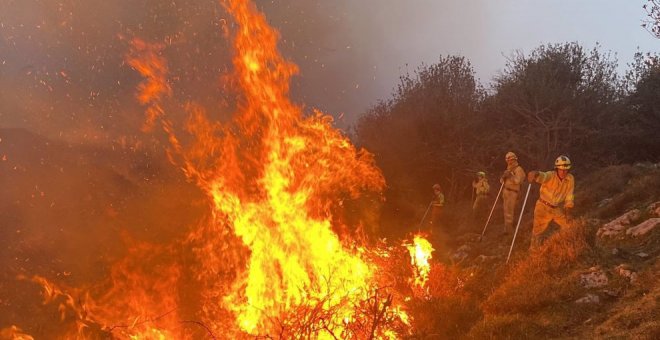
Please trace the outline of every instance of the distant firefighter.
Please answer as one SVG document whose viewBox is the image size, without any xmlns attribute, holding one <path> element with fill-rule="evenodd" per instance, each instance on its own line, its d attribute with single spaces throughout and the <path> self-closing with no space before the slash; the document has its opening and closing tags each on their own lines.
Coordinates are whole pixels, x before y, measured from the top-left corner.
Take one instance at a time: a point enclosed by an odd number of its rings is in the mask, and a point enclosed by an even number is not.
<svg viewBox="0 0 660 340">
<path fill-rule="evenodd" d="M 433 186 L 434 197 L 432 203 L 432 211 L 431 218 L 429 222 L 432 226 L 439 227 L 443 209 L 445 202 L 445 198 L 440 185 L 436 183 Z"/>
<path fill-rule="evenodd" d="M 551 221 L 555 221 L 564 231 L 568 226 L 568 218 L 574 206 L 574 187 L 575 181 L 573 175 L 569 173 L 572 165 L 570 160 L 567 156 L 561 155 L 555 161 L 555 169 L 547 172 L 531 171 L 527 174 L 529 182 L 540 183 L 540 196 L 536 203 L 534 211 L 534 221 L 533 226 L 531 248 L 538 247 L 541 243 L 541 236 L 547 228 Z"/>
<path fill-rule="evenodd" d="M 508 152 L 505 156 L 505 160 L 507 164 L 507 168 L 503 173 L 499 182 L 504 184 L 502 193 L 503 199 L 504 225 L 504 233 L 509 234 L 513 229 L 514 212 L 520 190 L 520 185 L 525 179 L 525 172 L 522 167 L 518 164 L 518 159 L 516 154 L 512 152 Z"/>
<path fill-rule="evenodd" d="M 472 183 L 476 196 L 473 205 L 473 213 L 475 217 L 483 215 L 487 205 L 486 202 L 488 195 L 490 191 L 490 188 L 485 172 L 477 172 L 476 178 Z"/>
</svg>

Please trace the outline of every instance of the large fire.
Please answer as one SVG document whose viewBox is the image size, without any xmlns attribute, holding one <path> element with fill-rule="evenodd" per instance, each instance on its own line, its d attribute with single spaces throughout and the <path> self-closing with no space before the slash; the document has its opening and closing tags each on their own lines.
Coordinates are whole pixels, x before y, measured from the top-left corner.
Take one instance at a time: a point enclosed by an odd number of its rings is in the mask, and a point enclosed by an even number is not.
<svg viewBox="0 0 660 340">
<path fill-rule="evenodd" d="M 146 131 L 159 125 L 168 136 L 170 160 L 207 194 L 212 214 L 175 245 L 152 245 L 126 240 L 131 246 L 126 258 L 112 267 L 112 284 L 85 290 L 64 290 L 37 276 L 29 279 L 44 286 L 48 303 L 59 302 L 63 320 L 76 320 L 69 337 L 89 337 L 94 324 L 115 337 L 137 339 L 193 338 L 189 325 L 197 325 L 206 336 L 228 338 L 254 337 L 351 339 L 401 337 L 410 323 L 403 304 L 405 296 L 392 294 L 377 262 L 391 255 L 358 241 L 356 226 L 348 226 L 338 213 L 344 200 L 355 199 L 365 193 L 381 193 L 385 180 L 368 152 L 356 149 L 346 137 L 332 127 L 332 118 L 319 112 L 307 117 L 289 98 L 289 80 L 297 71 L 296 66 L 284 60 L 277 51 L 277 34 L 248 0 L 228 0 L 222 3 L 237 23 L 234 35 L 234 79 L 239 88 L 234 118 L 226 123 L 212 122 L 198 105 L 186 103 L 189 119 L 184 128 L 190 138 L 183 142 L 176 124 L 168 118 L 162 101 L 173 93 L 168 82 L 167 62 L 159 53 L 164 47 L 135 39 L 126 61 L 146 79 L 138 88 L 138 100 L 147 107 Z M 417 236 L 409 252 L 417 268 L 413 283 L 422 287 L 428 278 L 431 244 Z M 184 285 L 194 287 L 197 311 L 190 313 L 182 305 L 190 305 L 178 291 Z M 182 248 L 190 249 L 191 259 L 182 254 Z"/>
</svg>

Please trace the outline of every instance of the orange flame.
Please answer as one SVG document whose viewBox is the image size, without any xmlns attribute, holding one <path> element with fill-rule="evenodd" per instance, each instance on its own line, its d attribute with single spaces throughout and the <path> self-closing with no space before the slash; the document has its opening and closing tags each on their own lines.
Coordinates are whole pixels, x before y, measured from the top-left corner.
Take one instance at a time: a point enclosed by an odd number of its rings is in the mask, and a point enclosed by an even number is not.
<svg viewBox="0 0 660 340">
<path fill-rule="evenodd" d="M 354 148 L 347 138 L 331 127 L 332 119 L 319 112 L 304 118 L 301 108 L 288 99 L 289 78 L 297 72 L 296 66 L 283 60 L 277 51 L 277 35 L 249 1 L 237 0 L 223 3 L 239 24 L 234 41 L 236 55 L 233 60 L 237 79 L 242 91 L 235 119 L 227 125 L 214 124 L 206 120 L 203 110 L 192 104 L 187 107 L 192 116 L 186 128 L 197 139 L 190 148 L 183 150 L 168 121 L 161 120 L 175 150 L 180 151 L 185 172 L 207 192 L 212 200 L 216 226 L 228 224 L 250 252 L 244 268 L 239 270 L 230 294 L 223 299 L 226 307 L 235 312 L 239 328 L 250 334 L 282 334 L 281 320 L 295 310 L 319 308 L 331 316 L 323 327 L 309 334 L 315 337 L 333 337 L 347 334 L 347 325 L 353 322 L 354 306 L 351 302 L 367 299 L 372 289 L 373 268 L 353 249 L 347 248 L 333 231 L 333 212 L 344 198 L 356 198 L 364 191 L 381 192 L 385 182 L 369 153 Z M 146 63 L 139 58 L 131 58 L 131 64 L 148 79 L 140 88 L 139 100 L 153 108 L 160 108 L 160 90 L 148 90 L 155 84 L 166 84 L 164 71 L 154 72 L 154 65 L 165 65 L 152 53 L 139 53 Z M 204 246 L 198 255 L 204 269 L 221 265 L 214 246 Z M 191 235 L 191 239 L 208 239 L 197 235 Z M 145 49 L 137 45 L 137 53 Z M 208 231 L 219 229 L 209 225 Z M 155 115 L 148 113 L 148 122 Z M 220 244 L 212 240 L 206 243 Z"/>
<path fill-rule="evenodd" d="M 429 278 L 430 269 L 431 269 L 429 261 L 432 257 L 432 252 L 435 250 L 432 246 L 430 242 L 420 235 L 416 235 L 413 240 L 413 244 L 408 244 L 407 247 L 409 251 L 411 259 L 411 264 L 416 268 L 414 282 L 415 285 L 423 289 L 427 290 L 426 284 Z"/>
<path fill-rule="evenodd" d="M 234 39 L 234 75 L 241 90 L 233 120 L 223 124 L 210 121 L 200 106 L 188 102 L 186 109 L 190 115 L 184 129 L 192 137 L 188 143 L 179 143 L 177 126 L 165 116 L 164 99 L 172 93 L 167 80 L 167 62 L 160 54 L 163 47 L 134 40 L 132 51 L 127 58 L 131 66 L 146 78 L 138 89 L 138 100 L 147 107 L 146 130 L 159 122 L 172 145 L 167 155 L 208 195 L 211 216 L 174 245 L 159 247 L 143 244 L 131 245 L 125 260 L 117 262 L 112 270 L 112 284 L 102 292 L 66 307 L 79 311 L 77 318 L 83 325 L 98 324 L 114 336 L 135 339 L 191 338 L 182 327 L 183 300 L 177 293 L 178 287 L 193 280 L 198 307 L 193 323 L 204 326 L 211 336 L 216 332 L 228 338 L 243 338 L 249 336 L 345 339 L 368 338 L 400 338 L 403 332 L 385 324 L 396 323 L 409 327 L 410 320 L 398 298 L 382 288 L 381 268 L 369 258 L 369 252 L 336 231 L 356 229 L 345 225 L 340 215 L 343 200 L 357 198 L 366 193 L 380 194 L 386 183 L 371 154 L 355 148 L 344 135 L 332 127 L 332 118 L 317 111 L 307 117 L 289 98 L 289 80 L 297 71 L 296 66 L 284 60 L 277 51 L 277 34 L 248 0 L 228 0 L 222 3 L 237 23 Z M 428 261 L 433 250 L 427 240 L 415 236 L 415 264 L 420 275 L 414 281 L 422 287 L 428 278 Z M 186 248 L 192 255 L 183 266 L 176 250 Z M 49 282 L 39 281 L 46 288 Z"/>
<path fill-rule="evenodd" d="M 14 325 L 12 325 L 12 326 L 1 329 L 0 330 L 0 339 L 24 340 L 34 340 L 34 338 L 30 335 L 25 333 L 18 327 Z"/>
</svg>

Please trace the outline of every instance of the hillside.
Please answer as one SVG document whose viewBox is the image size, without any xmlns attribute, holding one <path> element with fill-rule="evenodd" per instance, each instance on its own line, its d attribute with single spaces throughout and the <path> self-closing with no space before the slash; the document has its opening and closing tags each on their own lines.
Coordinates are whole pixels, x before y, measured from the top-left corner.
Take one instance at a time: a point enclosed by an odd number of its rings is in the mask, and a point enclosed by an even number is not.
<svg viewBox="0 0 660 340">
<path fill-rule="evenodd" d="M 479 240 L 483 224 L 470 218 L 469 201 L 453 203 L 447 217 L 453 227 L 445 233 L 430 233 L 435 248 L 427 295 L 416 296 L 409 301 L 413 339 L 621 338 L 656 339 L 660 336 L 660 276 L 660 164 L 642 164 L 610 166 L 577 176 L 576 213 L 572 228 L 565 233 L 553 234 L 539 250 L 530 253 L 528 249 L 531 230 L 532 207 L 539 190 L 532 190 L 521 224 L 510 262 L 505 263 L 513 235 L 501 235 L 501 213 L 496 213 L 483 238 Z M 36 274 L 71 287 L 83 287 L 106 276 L 110 265 L 122 256 L 133 239 L 162 245 L 177 237 L 204 214 L 204 201 L 199 191 L 184 179 L 162 157 L 143 151 L 71 145 L 47 139 L 23 130 L 4 129 L 0 131 L 1 177 L 4 190 L 0 198 L 0 235 L 5 242 L 0 252 L 0 263 L 7 270 L 0 274 L 0 325 L 19 325 L 37 338 L 58 334 L 61 321 L 56 305 L 42 306 L 43 294 L 37 286 L 19 278 Z M 408 260 L 402 257 L 400 262 L 392 261 L 390 271 L 400 274 L 408 269 L 400 267 Z M 144 258 L 145 265 L 153 259 Z"/>
<path fill-rule="evenodd" d="M 469 302 L 452 309 L 454 313 L 471 313 L 472 317 L 459 320 L 452 326 L 470 330 L 461 337 L 478 339 L 489 338 L 503 339 L 510 338 L 618 338 L 657 339 L 660 335 L 660 261 L 660 163 L 611 166 L 597 170 L 586 176 L 577 178 L 576 203 L 578 215 L 572 222 L 573 228 L 564 233 L 553 233 L 541 248 L 530 253 L 528 249 L 531 232 L 531 211 L 537 196 L 531 195 L 518 235 L 510 262 L 505 263 L 512 237 L 499 235 L 498 219 L 490 226 L 483 241 L 479 242 L 479 233 L 462 231 L 472 228 L 476 231 L 476 225 L 464 227 L 450 238 L 452 249 L 448 257 L 454 261 L 453 266 L 466 281 L 463 293 Z M 436 329 L 434 334 L 448 334 L 449 329 Z"/>
</svg>

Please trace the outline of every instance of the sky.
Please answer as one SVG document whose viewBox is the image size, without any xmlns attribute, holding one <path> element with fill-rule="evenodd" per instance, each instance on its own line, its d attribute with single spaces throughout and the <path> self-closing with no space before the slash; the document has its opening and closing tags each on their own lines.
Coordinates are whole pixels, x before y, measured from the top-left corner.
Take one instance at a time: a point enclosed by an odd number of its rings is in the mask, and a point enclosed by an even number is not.
<svg viewBox="0 0 660 340">
<path fill-rule="evenodd" d="M 333 51 L 319 57 L 319 63 L 330 69 L 321 76 L 331 79 L 341 78 L 340 71 L 344 67 L 352 71 L 338 81 L 344 86 L 329 90 L 329 98 L 338 93 L 337 101 L 326 102 L 316 93 L 306 94 L 307 102 L 317 103 L 332 113 L 346 112 L 345 118 L 349 123 L 375 102 L 389 96 L 402 73 L 413 72 L 421 63 L 432 64 L 442 55 L 461 55 L 470 60 L 481 83 L 486 87 L 498 73 L 502 71 L 507 58 L 515 51 L 527 53 L 542 44 L 569 42 L 577 42 L 589 49 L 599 44 L 602 50 L 615 53 L 622 73 L 637 50 L 652 52 L 660 52 L 660 42 L 640 26 L 646 15 L 643 6 L 646 1 L 630 0 L 555 0 L 551 1 L 489 0 L 434 1 L 430 0 L 361 0 L 344 2 L 345 9 L 337 24 L 337 41 L 325 47 Z"/>
<path fill-rule="evenodd" d="M 660 41 L 640 26 L 647 16 L 643 8 L 644 0 L 554 0 L 550 1 L 472 0 L 256 0 L 257 6 L 264 11 L 270 23 L 281 32 L 280 47 L 284 55 L 300 67 L 300 74 L 292 80 L 292 97 L 308 111 L 317 108 L 335 117 L 337 128 L 348 129 L 372 105 L 389 97 L 403 73 L 412 73 L 422 64 L 432 64 L 445 55 L 463 55 L 472 63 L 478 79 L 485 87 L 503 69 L 507 57 L 515 51 L 526 53 L 542 44 L 576 42 L 589 49 L 600 43 L 601 50 L 616 53 L 622 73 L 636 51 L 660 52 Z M 175 97 L 183 101 L 197 101 L 212 111 L 228 100 L 218 79 L 230 67 L 231 48 L 222 32 L 221 23 L 229 18 L 216 0 L 0 0 L 0 127 L 26 127 L 42 134 L 73 140 L 113 138 L 139 129 L 143 111 L 134 98 L 135 88 L 141 79 L 125 62 L 130 40 L 136 38 L 165 45 L 164 56 L 168 59 Z"/>
</svg>

